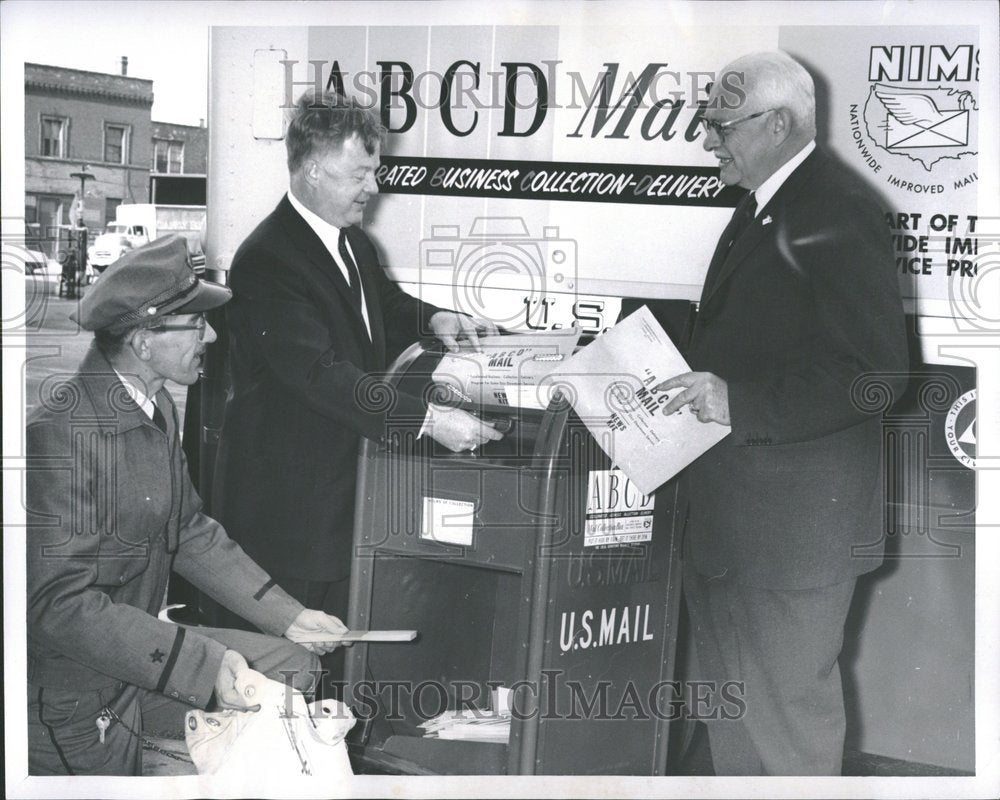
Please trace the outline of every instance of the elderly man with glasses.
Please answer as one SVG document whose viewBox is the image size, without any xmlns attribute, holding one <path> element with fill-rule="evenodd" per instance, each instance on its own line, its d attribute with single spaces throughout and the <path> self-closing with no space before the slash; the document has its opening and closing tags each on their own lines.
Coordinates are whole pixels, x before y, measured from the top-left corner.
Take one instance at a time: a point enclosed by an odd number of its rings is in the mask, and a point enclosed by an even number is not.
<svg viewBox="0 0 1000 800">
<path fill-rule="evenodd" d="M 203 313 L 224 303 L 232 296 L 226 287 L 199 279 L 190 266 L 185 239 L 174 234 L 131 252 L 110 267 L 87 293 L 74 316 L 84 330 L 94 330 L 94 342 L 76 375 L 43 386 L 42 404 L 27 424 L 27 574 L 29 774 L 38 775 L 140 775 L 143 729 L 175 734 L 182 730 L 184 711 L 214 703 L 223 707 L 251 707 L 254 670 L 308 693 L 320 668 L 316 654 L 330 651 L 345 628 L 338 618 L 307 608 L 287 594 L 229 538 L 219 523 L 201 513 L 201 502 L 190 480 L 178 434 L 180 422 L 164 381 L 191 384 L 197 380 L 206 346 L 216 338 Z M 158 619 L 171 569 L 259 626 L 266 634 L 180 626 Z"/>
<path fill-rule="evenodd" d="M 747 709 L 740 719 L 718 719 L 707 724 L 716 774 L 840 774 L 846 718 L 838 663 L 846 619 L 857 577 L 881 565 L 884 539 L 880 418 L 864 388 L 899 398 L 908 364 L 905 326 L 890 237 L 883 214 L 866 186 L 816 146 L 814 83 L 804 68 L 782 52 L 752 54 L 729 64 L 711 90 L 704 116 L 704 148 L 717 157 L 722 181 L 749 190 L 721 236 L 708 270 L 687 358 L 693 370 L 662 383 L 660 389 L 681 389 L 664 409 L 669 414 L 687 405 L 700 421 L 732 425 L 732 433 L 685 471 L 690 505 L 685 545 L 684 587 L 702 679 L 718 684 L 740 681 Z"/>
</svg>

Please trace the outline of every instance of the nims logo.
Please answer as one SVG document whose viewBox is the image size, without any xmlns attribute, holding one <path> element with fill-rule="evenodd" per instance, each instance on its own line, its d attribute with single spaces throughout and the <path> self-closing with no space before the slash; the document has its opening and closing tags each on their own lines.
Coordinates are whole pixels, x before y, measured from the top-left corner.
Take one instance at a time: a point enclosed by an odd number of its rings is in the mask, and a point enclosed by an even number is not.
<svg viewBox="0 0 1000 800">
<path fill-rule="evenodd" d="M 860 154 L 870 169 L 877 174 L 885 167 L 894 173 L 885 178 L 890 185 L 915 194 L 934 194 L 946 191 L 946 184 L 933 182 L 945 177 L 936 174 L 935 165 L 945 160 L 953 162 L 947 177 L 953 178 L 954 160 L 968 161 L 959 180 L 949 180 L 947 190 L 960 189 L 977 182 L 978 125 L 975 92 L 978 88 L 978 50 L 971 45 L 892 45 L 870 47 L 868 76 L 869 92 L 862 108 L 852 103 L 850 118 L 853 136 Z"/>
</svg>

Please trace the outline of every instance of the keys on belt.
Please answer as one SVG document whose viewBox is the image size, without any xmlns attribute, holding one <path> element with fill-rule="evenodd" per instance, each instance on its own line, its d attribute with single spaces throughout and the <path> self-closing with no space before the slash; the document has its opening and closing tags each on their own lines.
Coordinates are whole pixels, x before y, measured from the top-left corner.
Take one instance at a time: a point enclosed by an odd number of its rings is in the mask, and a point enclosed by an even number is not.
<svg viewBox="0 0 1000 800">
<path fill-rule="evenodd" d="M 99 733 L 99 741 L 101 745 L 105 744 L 105 736 L 107 729 L 111 726 L 112 718 L 105 709 L 96 719 L 96 723 Z"/>
</svg>

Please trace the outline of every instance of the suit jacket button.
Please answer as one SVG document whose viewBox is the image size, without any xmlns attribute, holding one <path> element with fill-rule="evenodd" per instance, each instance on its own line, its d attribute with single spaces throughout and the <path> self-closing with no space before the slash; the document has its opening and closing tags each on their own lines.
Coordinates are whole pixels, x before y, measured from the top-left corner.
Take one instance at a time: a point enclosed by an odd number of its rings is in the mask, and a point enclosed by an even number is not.
<svg viewBox="0 0 1000 800">
<path fill-rule="evenodd" d="M 123 575 L 122 574 L 119 578 L 119 582 L 120 584 L 124 584 L 125 582 L 125 576 Z"/>
</svg>

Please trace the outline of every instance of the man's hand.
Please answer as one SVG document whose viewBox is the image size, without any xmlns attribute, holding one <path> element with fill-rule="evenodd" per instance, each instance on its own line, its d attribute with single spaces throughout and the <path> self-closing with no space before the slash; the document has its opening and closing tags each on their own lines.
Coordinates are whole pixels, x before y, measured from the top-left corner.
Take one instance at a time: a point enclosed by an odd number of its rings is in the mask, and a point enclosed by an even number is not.
<svg viewBox="0 0 1000 800">
<path fill-rule="evenodd" d="M 429 321 L 430 328 L 434 335 L 440 339 L 450 351 L 457 352 L 460 348 L 459 339 L 465 339 L 475 351 L 481 351 L 479 336 L 498 334 L 498 328 L 491 321 L 473 318 L 466 315 L 448 311 L 439 311 L 432 316 Z"/>
<path fill-rule="evenodd" d="M 245 659 L 240 653 L 228 649 L 224 654 L 215 684 L 215 697 L 219 707 L 246 710 L 259 710 L 260 705 L 253 702 L 257 685 L 267 680 L 266 676 L 250 668 Z"/>
<path fill-rule="evenodd" d="M 461 409 L 440 406 L 429 404 L 426 424 L 426 431 L 430 436 L 453 452 L 472 450 L 488 441 L 494 441 L 503 438 L 502 434 L 489 424 Z"/>
<path fill-rule="evenodd" d="M 663 409 L 665 415 L 672 414 L 687 404 L 700 422 L 716 422 L 730 426 L 728 395 L 728 387 L 726 381 L 711 373 L 703 372 L 689 372 L 671 378 L 655 386 L 656 391 L 666 391 L 680 387 L 685 388 L 671 399 Z"/>
<path fill-rule="evenodd" d="M 314 609 L 303 609 L 283 635 L 290 640 L 299 644 L 311 652 L 322 655 L 332 651 L 342 644 L 350 644 L 340 642 L 333 639 L 329 641 L 316 641 L 317 637 L 327 634 L 340 635 L 347 632 L 347 628 L 339 618 Z"/>
</svg>

